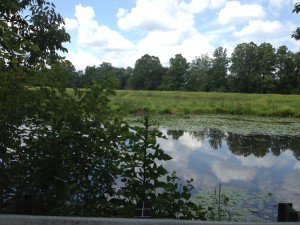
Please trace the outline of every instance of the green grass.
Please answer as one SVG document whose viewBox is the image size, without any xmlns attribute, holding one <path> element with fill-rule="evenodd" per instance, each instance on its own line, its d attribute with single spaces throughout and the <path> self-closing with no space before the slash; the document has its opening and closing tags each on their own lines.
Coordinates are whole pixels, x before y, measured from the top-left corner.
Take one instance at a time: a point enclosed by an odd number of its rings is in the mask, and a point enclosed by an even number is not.
<svg viewBox="0 0 300 225">
<path fill-rule="evenodd" d="M 115 107 L 126 111 L 126 113 L 139 115 L 146 111 L 156 114 L 185 115 L 216 114 L 243 115 L 248 115 L 273 117 L 293 117 L 300 118 L 300 95 L 288 95 L 266 94 L 252 94 L 230 93 L 200 92 L 182 92 L 160 91 L 144 91 L 118 90 L 116 96 L 112 97 L 112 103 Z"/>
</svg>

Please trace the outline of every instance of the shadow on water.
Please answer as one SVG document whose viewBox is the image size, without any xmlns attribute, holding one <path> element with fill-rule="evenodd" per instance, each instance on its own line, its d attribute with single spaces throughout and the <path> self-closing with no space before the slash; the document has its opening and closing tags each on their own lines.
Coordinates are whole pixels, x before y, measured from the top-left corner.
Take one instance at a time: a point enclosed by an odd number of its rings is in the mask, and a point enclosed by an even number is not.
<svg viewBox="0 0 300 225">
<path fill-rule="evenodd" d="M 217 187 L 222 183 L 222 190 L 229 200 L 227 204 L 232 213 L 237 220 L 256 221 L 269 220 L 276 221 L 278 202 L 292 202 L 296 210 L 300 210 L 300 136 L 278 135 L 270 135 L 254 133 L 250 134 L 239 134 L 231 132 L 226 132 L 216 129 L 205 128 L 199 131 L 191 132 L 187 132 L 180 130 L 162 130 L 168 140 L 159 140 L 162 147 L 173 157 L 172 161 L 167 163 L 166 166 L 169 170 L 176 170 L 179 176 L 186 178 L 193 177 L 198 189 L 194 196 L 200 201 L 209 202 L 214 194 Z"/>
</svg>

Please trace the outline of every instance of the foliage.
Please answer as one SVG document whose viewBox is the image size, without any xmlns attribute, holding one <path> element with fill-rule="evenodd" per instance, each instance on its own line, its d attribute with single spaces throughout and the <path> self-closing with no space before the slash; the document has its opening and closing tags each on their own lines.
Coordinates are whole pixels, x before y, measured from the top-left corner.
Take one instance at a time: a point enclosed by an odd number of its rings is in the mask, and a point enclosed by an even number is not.
<svg viewBox="0 0 300 225">
<path fill-rule="evenodd" d="M 0 54 L 0 70 L 11 68 L 15 68 L 21 66 L 31 66 L 38 68 L 54 60 L 61 58 L 56 51 L 66 52 L 67 50 L 62 43 L 70 40 L 70 36 L 66 33 L 64 28 L 61 26 L 64 22 L 63 18 L 59 14 L 55 12 L 55 8 L 54 4 L 43 0 L 30 0 L 26 1 L 14 0 L 6 0 L 1 1 L 0 20 L 0 41 L 1 45 Z"/>
<path fill-rule="evenodd" d="M 134 69 L 115 68 L 109 63 L 103 63 L 98 67 L 87 67 L 84 73 L 75 71 L 75 67 L 59 55 L 57 51 L 66 52 L 63 43 L 70 40 L 70 36 L 65 32 L 63 19 L 55 10 L 54 4 L 41 0 L 11 1 L 5 0 L 0 3 L 0 111 L 0 209 L 6 212 L 24 198 L 28 214 L 94 216 L 128 216 L 135 203 L 141 200 L 150 200 L 154 207 L 154 216 L 191 219 L 203 217 L 202 210 L 191 201 L 191 193 L 193 189 L 192 180 L 188 180 L 184 183 L 177 177 L 175 172 L 170 175 L 160 162 L 172 159 L 157 145 L 157 138 L 163 138 L 162 133 L 153 127 L 147 115 L 142 122 L 143 126 L 129 127 L 114 109 L 110 100 L 119 79 L 119 87 L 123 88 L 135 85 L 133 81 L 138 80 L 136 88 L 149 89 L 186 90 L 195 80 L 189 73 L 189 64 L 180 53 L 170 60 L 170 68 L 165 70 L 157 57 L 146 55 L 137 62 Z M 300 80 L 291 72 L 298 62 L 294 55 L 282 47 L 277 61 L 290 66 L 280 70 L 279 82 L 289 93 L 300 88 L 291 84 Z M 208 86 L 212 80 L 225 80 L 227 61 L 226 51 L 220 48 L 216 50 L 213 61 L 207 60 L 207 64 L 212 63 L 211 72 L 205 78 Z M 234 111 L 232 106 L 228 108 L 223 101 L 219 106 L 209 99 L 207 108 L 212 112 L 233 113 L 256 113 L 256 108 L 252 109 L 248 99 L 246 107 L 238 104 L 238 110 Z M 293 103 L 278 107 L 271 102 L 273 107 L 270 115 L 277 112 L 286 115 L 299 116 L 299 109 Z M 191 108 L 200 99 L 196 99 L 189 105 L 183 105 L 183 109 L 176 108 L 177 112 L 183 114 L 194 112 Z M 143 112 L 152 111 L 157 102 L 142 107 Z M 74 89 L 71 95 L 64 87 L 88 87 L 83 90 Z M 171 102 L 174 106 L 182 96 L 176 93 Z M 226 88 L 215 83 L 208 91 Z M 172 113 L 174 109 L 164 107 L 158 111 Z M 197 79 L 199 68 L 195 68 L 193 76 Z M 206 109 L 198 107 L 195 112 L 202 112 Z M 198 85 L 191 88 L 198 91 Z M 132 109 L 138 112 L 142 109 Z M 131 84 L 126 83 L 131 79 Z M 257 90 L 252 87 L 251 91 Z"/>
<path fill-rule="evenodd" d="M 209 75 L 208 82 L 208 91 L 223 91 L 223 92 L 228 90 L 227 77 L 228 68 L 229 60 L 227 56 L 227 50 L 221 47 L 219 47 L 214 51 L 213 55 L 213 59 L 211 61 L 212 66 L 211 67 L 208 74 Z"/>
<path fill-rule="evenodd" d="M 164 70 L 162 66 L 158 57 L 152 56 L 146 54 L 136 61 L 135 66 L 133 70 L 133 74 L 130 80 L 133 90 L 134 89 L 158 90 L 161 83 L 162 78 Z"/>
<path fill-rule="evenodd" d="M 285 46 L 280 46 L 277 50 L 276 54 L 277 70 L 278 83 L 277 88 L 281 90 L 282 90 L 283 93 L 290 93 L 294 91 L 292 90 L 295 90 L 299 89 L 299 85 L 298 80 L 299 82 L 299 73 L 298 75 L 295 68 L 297 68 L 296 64 L 297 62 L 293 53 Z"/>
<path fill-rule="evenodd" d="M 186 91 L 223 92 L 254 93 L 270 93 L 293 94 L 299 93 L 300 87 L 300 76 L 299 67 L 300 61 L 299 52 L 294 53 L 285 46 L 280 46 L 276 49 L 269 43 L 262 43 L 258 45 L 253 42 L 248 43 L 240 43 L 235 47 L 231 57 L 227 57 L 227 50 L 222 47 L 216 48 L 211 58 L 207 54 L 196 56 L 190 64 L 180 53 L 170 59 L 170 67 L 164 67 L 162 66 L 158 57 L 146 54 L 136 61 L 134 69 L 129 67 L 125 68 L 115 68 L 109 63 L 104 63 L 99 66 L 86 67 L 84 72 L 80 71 L 73 73 L 71 81 L 67 87 L 84 87 L 90 85 L 93 79 L 100 80 L 109 77 L 117 78 L 116 89 L 152 90 Z"/>
<path fill-rule="evenodd" d="M 116 89 L 120 89 L 122 90 L 126 88 L 128 88 L 129 84 L 128 85 L 129 81 L 128 83 L 130 77 L 131 77 L 133 73 L 133 69 L 130 67 L 126 67 L 128 68 L 116 68 L 116 74 L 118 81 L 119 79 L 119 83 L 116 88 Z"/>
<path fill-rule="evenodd" d="M 162 133 L 153 127 L 154 124 L 150 123 L 149 117 L 145 116 L 142 122 L 143 126 L 141 127 L 137 126 L 133 128 L 134 132 L 123 147 L 123 151 L 124 163 L 121 167 L 122 171 L 122 182 L 126 184 L 122 189 L 122 195 L 132 202 L 149 200 L 155 189 L 160 187 L 159 179 L 163 176 L 167 174 L 167 172 L 162 165 L 157 165 L 158 161 L 165 161 L 173 159 L 162 150 L 157 142 L 156 138 L 163 138 Z"/>
<path fill-rule="evenodd" d="M 231 86 L 235 88 L 235 92 L 249 93 L 253 93 L 261 82 L 260 77 L 258 71 L 258 57 L 256 49 L 257 49 L 257 45 L 252 42 L 248 43 L 244 43 L 237 45 L 232 54 L 231 59 L 232 64 L 230 68 L 231 75 L 234 79 L 234 85 Z"/>
<path fill-rule="evenodd" d="M 300 27 L 298 27 L 294 32 L 292 35 L 292 39 L 293 38 L 296 40 L 300 40 Z M 297 15 L 300 11 L 300 2 L 296 2 L 294 8 L 292 12 L 295 13 L 297 13 Z"/>
<path fill-rule="evenodd" d="M 211 60 L 208 55 L 202 55 L 199 57 L 195 57 L 195 58 L 190 65 L 188 73 L 186 88 L 187 91 L 208 91 L 209 89 L 208 84 L 209 86 L 209 81 L 208 72 L 211 67 Z"/>
<path fill-rule="evenodd" d="M 167 182 L 163 185 L 164 189 L 162 193 L 158 193 L 154 204 L 154 208 L 156 217 L 162 218 L 185 219 L 204 219 L 204 210 L 202 210 L 202 207 L 197 206 L 191 199 L 191 193 L 195 187 L 192 185 L 193 179 L 186 180 L 185 185 L 177 176 L 174 170 L 173 173 L 167 176 L 166 180 Z"/>
<path fill-rule="evenodd" d="M 87 87 L 91 85 L 94 81 L 98 81 L 100 82 L 105 80 L 110 79 L 110 80 L 115 79 L 115 87 L 117 84 L 117 80 L 116 71 L 114 67 L 109 63 L 103 62 L 100 66 L 96 67 L 97 66 L 87 66 L 85 70 L 84 76 L 82 77 L 83 79 L 83 86 Z"/>
<path fill-rule="evenodd" d="M 48 88 L 37 88 L 32 91 L 32 95 L 39 97 L 30 99 L 34 102 L 34 115 L 26 119 L 21 126 L 16 129 L 18 138 L 22 144 L 17 146 L 7 153 L 13 159 L 6 169 L 11 171 L 11 177 L 12 181 L 8 187 L 10 191 L 5 199 L 9 203 L 23 195 L 30 196 L 32 209 L 31 213 L 36 214 L 65 215 L 82 215 L 91 216 L 100 215 L 104 216 L 110 215 L 108 203 L 109 198 L 114 195 L 115 191 L 113 187 L 118 171 L 118 144 L 122 139 L 122 133 L 128 130 L 124 127 L 116 114 L 110 109 L 108 97 L 113 91 L 107 88 L 109 84 L 105 88 L 99 83 L 84 91 L 77 91 L 71 96 L 63 90 L 58 93 L 56 89 Z"/>
<path fill-rule="evenodd" d="M 276 86 L 276 81 L 277 79 L 275 73 L 277 65 L 275 49 L 270 43 L 262 43 L 257 47 L 258 57 L 258 62 L 259 66 L 258 70 L 261 77 L 261 83 L 258 90 L 255 92 L 264 93 L 273 93 L 277 91 L 275 88 Z"/>
<path fill-rule="evenodd" d="M 23 144 L 21 136 L 27 133 L 24 125 L 28 118 L 35 118 L 36 115 L 35 110 L 42 101 L 42 97 L 47 97 L 42 91 L 40 96 L 35 96 L 36 93 L 26 87 L 32 78 L 30 74 L 35 75 L 35 71 L 40 70 L 62 59 L 56 51 L 66 52 L 68 50 L 63 47 L 63 43 L 69 41 L 70 37 L 62 26 L 64 22 L 62 17 L 56 12 L 53 4 L 43 0 L 33 0 L 23 1 L 13 0 L 11 1 L 5 0 L 0 2 L 0 110 L 0 157 L 1 181 L 5 179 L 5 182 L 0 182 L 0 207 L 1 209 L 7 206 L 7 200 L 12 197 L 10 193 L 16 190 L 15 181 L 20 181 L 19 176 L 15 176 L 21 168 L 15 168 L 16 160 L 14 153 L 20 153 Z"/>
<path fill-rule="evenodd" d="M 163 79 L 161 87 L 163 90 L 171 90 L 173 91 L 184 90 L 185 88 L 187 77 L 187 72 L 189 65 L 189 64 L 186 59 L 180 54 L 176 54 L 175 57 L 170 59 L 170 66 L 166 73 L 163 77 Z"/>
<path fill-rule="evenodd" d="M 192 184 L 192 179 L 186 181 L 186 185 L 182 183 L 176 175 L 175 171 L 171 174 L 161 165 L 163 161 L 171 160 L 172 158 L 162 150 L 157 142 L 157 138 L 165 138 L 160 131 L 155 128 L 147 114 L 140 122 L 143 126 L 136 126 L 132 128 L 133 134 L 122 147 L 121 172 L 121 179 L 122 185 L 118 192 L 119 204 L 117 211 L 122 211 L 126 215 L 132 215 L 136 203 L 140 201 L 149 201 L 153 206 L 153 216 L 157 218 L 176 218 L 193 219 L 200 218 L 202 211 L 191 200 L 191 192 L 194 188 Z"/>
<path fill-rule="evenodd" d="M 147 116 L 144 129 L 136 127 L 131 129 L 124 123 L 119 114 L 111 108 L 109 96 L 114 94 L 115 80 L 117 70 L 109 63 L 103 63 L 98 67 L 87 67 L 83 77 L 77 72 L 71 63 L 63 60 L 58 51 L 67 52 L 62 43 L 70 40 L 70 36 L 64 30 L 62 17 L 56 13 L 54 4 L 42 0 L 16 1 L 1 1 L 0 18 L 0 64 L 1 76 L 0 107 L 1 111 L 0 120 L 0 170 L 0 211 L 7 212 L 47 215 L 108 216 L 120 215 L 115 209 L 122 198 L 138 200 L 150 198 L 155 199 L 154 190 L 163 185 L 158 179 L 168 173 L 162 166 L 157 164 L 156 160 L 168 160 L 172 158 L 164 153 L 156 142 L 156 138 L 162 137 L 159 131 L 150 129 L 151 125 Z M 130 183 L 132 189 L 124 188 L 118 192 L 116 180 L 120 175 Z M 74 89 L 71 95 L 64 87 L 75 85 L 88 85 L 87 89 L 82 90 Z M 159 58 L 154 58 L 156 64 Z M 153 149 L 154 153 L 147 153 Z M 122 207 L 126 208 L 126 201 Z M 21 205 L 21 209 L 15 209 Z"/>
</svg>

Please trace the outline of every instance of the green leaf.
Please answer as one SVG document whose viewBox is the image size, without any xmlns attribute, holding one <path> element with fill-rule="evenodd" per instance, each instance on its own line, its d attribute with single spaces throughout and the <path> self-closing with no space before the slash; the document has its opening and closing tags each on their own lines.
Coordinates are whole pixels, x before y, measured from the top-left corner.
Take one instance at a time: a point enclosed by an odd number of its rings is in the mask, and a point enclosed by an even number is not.
<svg viewBox="0 0 300 225">
<path fill-rule="evenodd" d="M 0 19 L 0 27 L 3 28 L 8 28 L 8 26 L 7 22 L 4 21 Z"/>
</svg>

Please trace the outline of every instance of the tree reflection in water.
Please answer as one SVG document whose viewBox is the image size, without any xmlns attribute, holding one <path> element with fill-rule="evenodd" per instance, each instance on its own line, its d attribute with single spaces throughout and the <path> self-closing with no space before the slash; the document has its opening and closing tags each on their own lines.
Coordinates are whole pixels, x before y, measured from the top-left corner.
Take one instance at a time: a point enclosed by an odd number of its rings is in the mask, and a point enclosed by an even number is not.
<svg viewBox="0 0 300 225">
<path fill-rule="evenodd" d="M 248 156 L 252 154 L 257 157 L 265 157 L 270 151 L 273 155 L 278 156 L 283 152 L 287 150 L 291 150 L 296 159 L 300 161 L 300 136 L 283 136 L 275 135 L 255 134 L 257 133 L 249 134 L 239 134 L 230 132 L 226 132 L 216 129 L 207 128 L 200 131 L 193 131 L 189 133 L 193 139 L 200 141 L 207 140 L 210 145 L 212 149 L 217 150 L 222 148 L 222 142 L 227 142 L 228 148 L 234 155 L 243 156 Z M 166 134 L 171 135 L 173 139 L 178 140 L 185 132 L 181 130 L 168 130 Z"/>
</svg>

